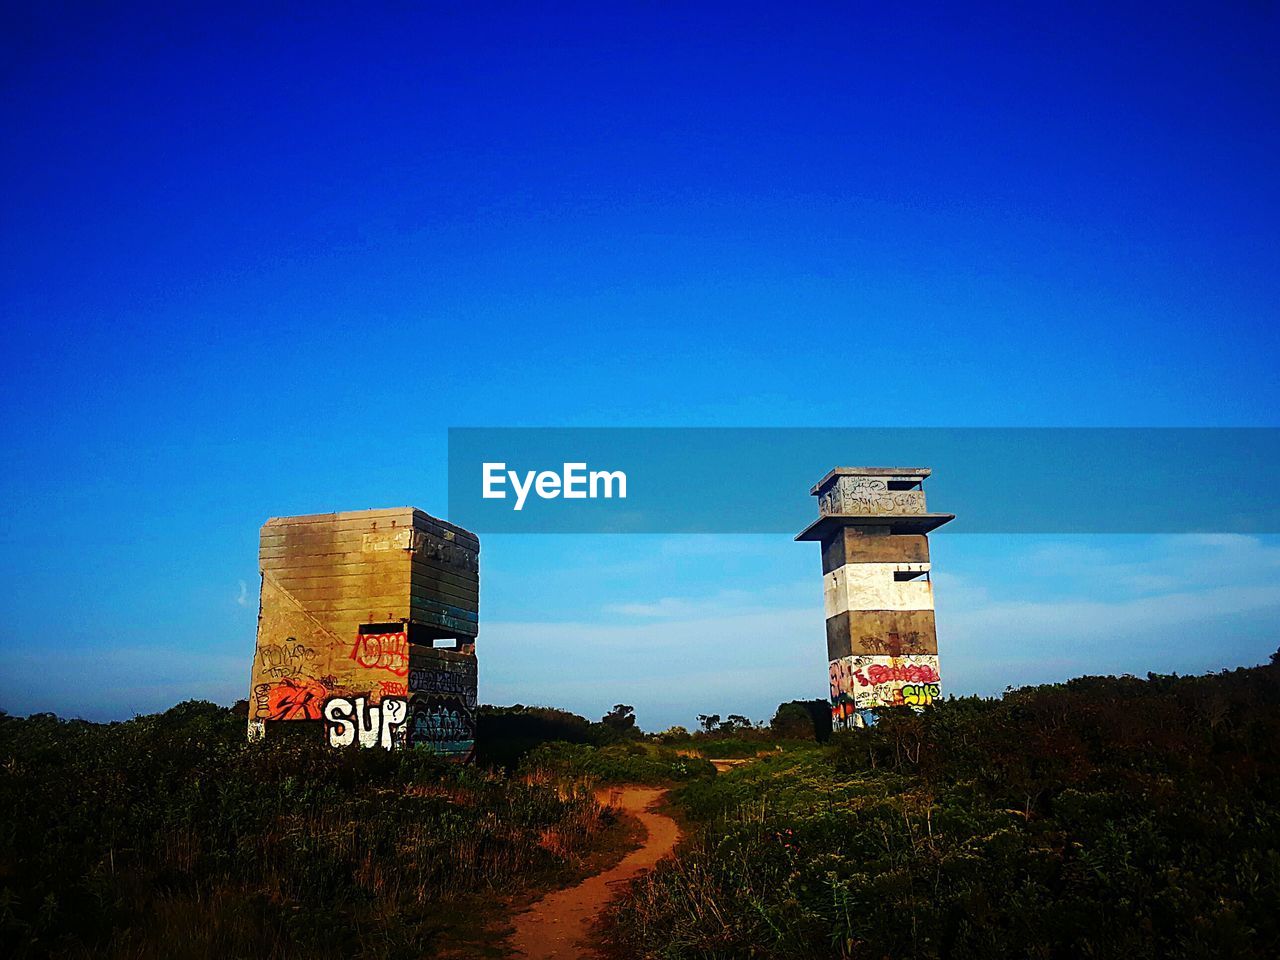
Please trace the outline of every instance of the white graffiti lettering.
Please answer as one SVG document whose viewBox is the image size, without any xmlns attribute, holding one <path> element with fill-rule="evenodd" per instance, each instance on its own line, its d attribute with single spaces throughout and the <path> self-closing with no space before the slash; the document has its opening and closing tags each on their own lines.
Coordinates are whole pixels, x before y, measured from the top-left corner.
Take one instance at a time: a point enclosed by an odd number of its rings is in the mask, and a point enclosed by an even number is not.
<svg viewBox="0 0 1280 960">
<path fill-rule="evenodd" d="M 333 697 L 326 701 L 323 710 L 328 744 L 336 749 L 350 747 L 357 743 L 364 748 L 382 747 L 388 749 L 404 744 L 409 703 L 404 698 L 385 698 L 378 704 L 369 704 L 364 696 L 353 700 L 345 697 Z"/>
</svg>

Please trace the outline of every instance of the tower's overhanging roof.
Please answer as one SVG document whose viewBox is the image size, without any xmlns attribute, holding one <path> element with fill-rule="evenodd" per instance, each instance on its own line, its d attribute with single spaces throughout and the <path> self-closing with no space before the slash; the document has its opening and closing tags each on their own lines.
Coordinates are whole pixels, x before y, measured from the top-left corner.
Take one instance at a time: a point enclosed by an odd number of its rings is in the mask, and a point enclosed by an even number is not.
<svg viewBox="0 0 1280 960">
<path fill-rule="evenodd" d="M 851 526 L 868 527 L 888 527 L 891 534 L 926 534 L 955 518 L 955 514 L 943 513 L 928 513 L 924 514 L 892 515 L 887 514 L 871 515 L 822 515 L 793 539 L 797 541 L 820 541 L 826 539 L 838 528 Z"/>
</svg>

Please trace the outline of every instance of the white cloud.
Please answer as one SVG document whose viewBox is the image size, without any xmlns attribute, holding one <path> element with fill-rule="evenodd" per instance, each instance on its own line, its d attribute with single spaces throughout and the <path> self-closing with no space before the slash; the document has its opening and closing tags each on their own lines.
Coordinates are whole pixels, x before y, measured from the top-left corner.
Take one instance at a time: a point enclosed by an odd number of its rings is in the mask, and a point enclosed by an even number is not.
<svg viewBox="0 0 1280 960">
<path fill-rule="evenodd" d="M 641 723 L 649 728 L 689 722 L 698 712 L 735 712 L 767 720 L 780 699 L 826 696 L 826 668 L 822 648 L 822 613 L 820 603 L 813 609 L 762 610 L 754 613 L 624 625 L 588 623 L 501 623 L 487 625 L 481 637 L 481 700 L 497 703 L 556 704 L 596 718 L 617 701 L 636 704 Z M 791 691 L 782 698 L 777 691 Z"/>
<path fill-rule="evenodd" d="M 1008 564 L 1028 575 L 1020 581 L 980 569 L 936 576 L 940 642 L 945 675 L 953 691 L 994 693 L 1011 684 L 1058 681 L 1080 674 L 1168 672 L 1195 672 L 1260 662 L 1280 643 L 1273 626 L 1280 609 L 1280 548 L 1251 536 L 1218 535 L 1123 538 L 1107 545 L 1070 542 L 1044 545 L 993 563 Z"/>
<path fill-rule="evenodd" d="M 604 614 L 611 617 L 650 619 L 680 619 L 689 620 L 721 615 L 737 616 L 747 612 L 776 610 L 781 607 L 795 605 L 811 598 L 821 606 L 821 581 L 816 578 L 812 581 L 764 586 L 757 590 L 725 589 L 708 596 L 696 597 L 662 597 L 655 600 L 608 604 L 603 607 Z"/>
<path fill-rule="evenodd" d="M 1192 672 L 1263 661 L 1279 641 L 1270 627 L 1280 609 L 1280 548 L 1252 537 L 1230 535 L 1091 539 L 1042 543 L 1020 551 L 1015 537 L 1001 550 L 966 555 L 962 544 L 951 544 L 953 570 L 935 573 L 941 655 L 945 686 L 950 692 L 993 694 L 1010 685 L 1064 680 L 1076 675 L 1118 672 Z M 635 704 L 642 724 L 650 727 L 689 722 L 695 713 L 733 711 L 765 720 L 779 701 L 825 696 L 825 640 L 819 581 L 815 579 L 755 590 L 726 589 L 709 596 L 643 598 L 608 606 L 604 623 L 503 622 L 486 624 L 481 636 L 483 700 L 557 704 L 595 717 L 619 700 Z"/>
<path fill-rule="evenodd" d="M 633 565 L 624 577 L 595 581 L 556 568 L 538 574 L 538 589 L 551 599 L 540 604 L 511 591 L 531 581 L 530 565 L 486 581 L 486 592 L 504 592 L 507 609 L 548 611 L 483 621 L 479 644 L 481 698 L 490 703 L 546 703 L 597 718 L 616 702 L 632 702 L 647 729 L 692 721 L 697 712 L 738 713 L 766 720 L 780 701 L 826 696 L 826 671 L 821 582 L 814 556 L 812 577 L 786 552 L 719 568 L 706 575 L 717 556 L 738 557 L 727 537 L 704 553 L 682 540 L 673 551 L 688 554 L 686 564 L 664 550 L 624 554 Z M 944 687 L 948 692 L 993 694 L 1010 685 L 1057 681 L 1088 673 L 1196 672 L 1264 661 L 1280 641 L 1274 626 L 1280 609 L 1280 549 L 1271 538 L 1224 536 L 1052 538 L 948 537 L 943 565 L 934 571 Z M 237 613 L 235 625 L 131 623 L 118 639 L 98 632 L 81 648 L 65 644 L 55 656 L 15 643 L 0 646 L 0 705 L 16 714 L 43 709 L 76 714 L 68 705 L 92 704 L 91 718 L 106 719 L 163 709 L 191 696 L 227 703 L 246 697 L 253 635 Z M 254 600 L 242 582 L 243 607 Z"/>
</svg>

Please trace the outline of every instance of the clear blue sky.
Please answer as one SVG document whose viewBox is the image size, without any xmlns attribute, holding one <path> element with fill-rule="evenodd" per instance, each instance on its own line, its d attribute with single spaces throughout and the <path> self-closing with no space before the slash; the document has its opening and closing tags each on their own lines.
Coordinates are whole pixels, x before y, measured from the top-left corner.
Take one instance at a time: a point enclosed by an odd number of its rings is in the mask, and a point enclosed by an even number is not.
<svg viewBox="0 0 1280 960">
<path fill-rule="evenodd" d="M 270 515 L 407 504 L 445 510 L 445 428 L 468 425 L 1277 425 L 1280 12 L 1262 3 L 1048 9 L 1036 4 L 890 10 L 884 5 L 445 4 L 210 6 L 8 4 L 0 30 L 0 129 L 4 129 L 0 330 L 0 707 L 110 718 L 163 707 L 190 695 L 229 702 L 245 692 L 254 633 L 257 526 Z M 781 698 L 823 695 L 821 597 L 813 546 L 753 538 L 489 537 L 484 547 L 482 698 L 560 703 L 596 715 L 618 700 L 636 703 L 644 726 L 686 721 L 705 709 L 763 714 Z M 1263 659 L 1276 645 L 1280 545 L 1260 538 L 940 538 L 938 596 L 944 679 L 955 693 L 1110 669 L 1203 669 Z"/>
</svg>

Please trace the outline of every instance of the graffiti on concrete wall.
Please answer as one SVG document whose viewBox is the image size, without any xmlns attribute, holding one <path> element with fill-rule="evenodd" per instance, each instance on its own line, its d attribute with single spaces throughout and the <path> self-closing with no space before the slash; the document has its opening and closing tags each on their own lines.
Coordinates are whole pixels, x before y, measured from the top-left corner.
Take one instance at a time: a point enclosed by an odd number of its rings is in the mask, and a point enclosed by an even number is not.
<svg viewBox="0 0 1280 960">
<path fill-rule="evenodd" d="M 931 704 L 940 694 L 940 678 L 937 655 L 884 656 L 880 655 L 856 655 L 830 661 L 830 696 L 833 720 L 838 726 L 863 725 L 867 711 L 882 707 L 904 706 L 920 709 Z"/>
<path fill-rule="evenodd" d="M 331 697 L 324 703 L 323 712 L 327 742 L 336 749 L 357 746 L 364 748 L 381 747 L 388 749 L 404 745 L 407 733 L 408 701 L 403 698 L 384 698 L 376 704 L 361 696 L 353 698 Z"/>
<path fill-rule="evenodd" d="M 409 744 L 415 747 L 421 746 L 441 755 L 463 758 L 468 758 L 474 749 L 475 731 L 474 711 L 466 707 L 458 697 L 421 697 L 415 696 L 413 703 L 412 720 L 409 736 Z"/>
<path fill-rule="evenodd" d="M 462 661 L 451 659 L 434 661 L 429 664 L 413 667 L 408 674 L 408 691 L 412 694 L 443 695 L 460 698 L 466 707 L 474 709 L 476 705 L 476 662 L 472 657 Z"/>
<path fill-rule="evenodd" d="M 421 742 L 444 747 L 444 752 L 470 754 L 477 710 L 474 640 L 478 627 L 477 603 L 479 543 L 474 535 L 415 510 L 407 508 L 274 518 L 262 526 L 258 558 L 262 575 L 257 634 L 249 691 L 249 733 L 269 739 L 287 730 L 319 738 L 337 748 L 408 746 L 413 729 Z M 442 639 L 453 639 L 449 649 L 435 646 Z"/>
<path fill-rule="evenodd" d="M 406 676 L 409 668 L 408 641 L 406 632 L 380 634 L 362 633 L 358 635 L 350 653 L 350 659 L 366 669 L 376 669 L 385 670 L 399 677 Z"/>
<path fill-rule="evenodd" d="M 940 683 L 936 682 L 917 684 L 907 684 L 902 687 L 902 694 L 905 705 L 912 707 L 922 707 L 930 705 L 940 695 Z"/>
<path fill-rule="evenodd" d="M 330 694 L 330 689 L 321 681 L 308 677 L 287 678 L 274 684 L 260 684 L 255 687 L 256 713 L 258 718 L 268 720 L 320 719 L 323 702 Z"/>
<path fill-rule="evenodd" d="M 474 749 L 476 717 L 476 662 L 473 656 L 427 656 L 410 664 L 407 630 L 372 633 L 358 633 L 353 646 L 342 643 L 333 653 L 338 663 L 352 665 L 321 677 L 313 676 L 328 666 L 330 654 L 289 638 L 286 642 L 261 645 L 258 656 L 257 679 L 251 694 L 251 729 L 260 737 L 269 722 L 305 720 L 322 721 L 324 741 L 336 748 L 419 745 L 452 758 L 470 758 Z"/>
<path fill-rule="evenodd" d="M 262 675 L 274 679 L 298 677 L 316 661 L 318 655 L 315 649 L 297 641 L 294 637 L 289 637 L 284 643 L 263 645 L 258 649 Z"/>
<path fill-rule="evenodd" d="M 826 515 L 900 515 L 921 514 L 925 512 L 924 493 L 920 490 L 898 491 L 890 489 L 885 479 L 869 477 L 843 476 L 819 497 L 819 511 Z"/>
<path fill-rule="evenodd" d="M 408 686 L 413 702 L 409 743 L 414 746 L 423 746 L 443 755 L 464 758 L 469 757 L 474 748 L 476 696 L 476 661 L 470 657 L 463 659 L 438 659 L 413 667 L 408 674 Z"/>
</svg>

